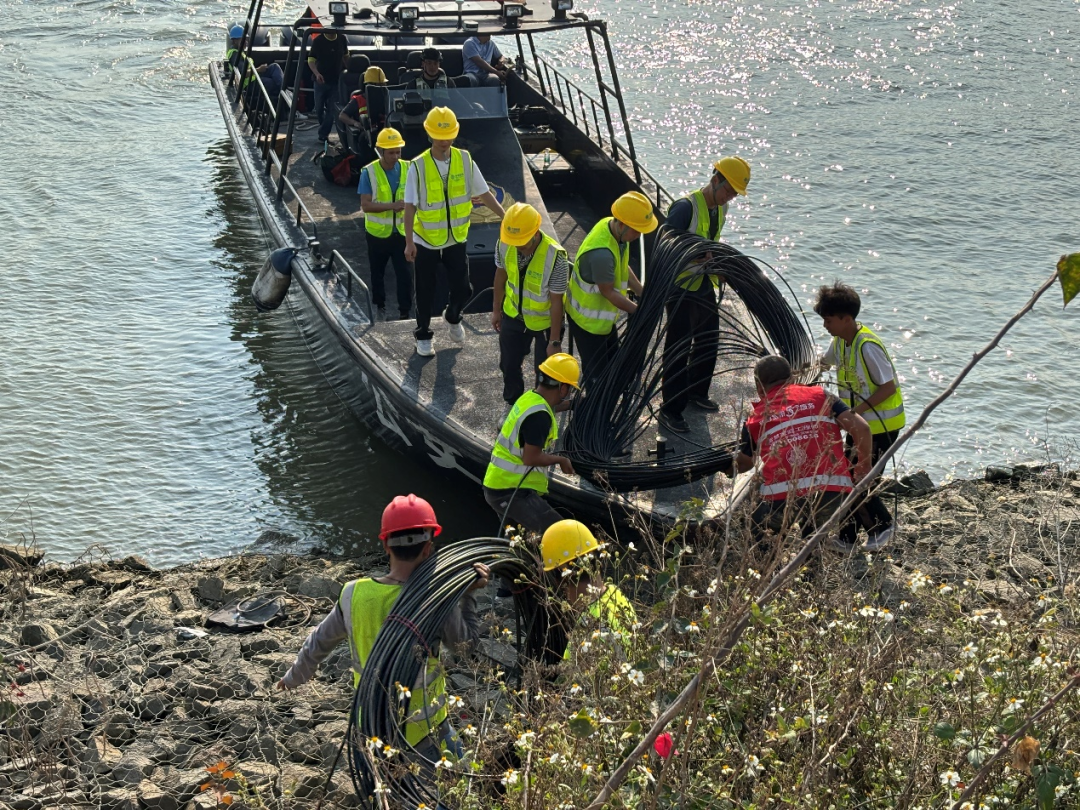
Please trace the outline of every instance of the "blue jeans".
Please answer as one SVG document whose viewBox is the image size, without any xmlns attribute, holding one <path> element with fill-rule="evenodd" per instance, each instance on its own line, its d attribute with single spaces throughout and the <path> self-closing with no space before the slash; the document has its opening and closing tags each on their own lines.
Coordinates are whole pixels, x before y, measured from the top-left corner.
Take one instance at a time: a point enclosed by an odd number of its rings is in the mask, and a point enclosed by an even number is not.
<svg viewBox="0 0 1080 810">
<path fill-rule="evenodd" d="M 336 101 L 338 93 L 338 80 L 335 78 L 324 83 L 314 82 L 314 112 L 320 124 L 318 131 L 318 137 L 320 141 L 327 141 L 334 126 L 336 115 Z"/>
</svg>

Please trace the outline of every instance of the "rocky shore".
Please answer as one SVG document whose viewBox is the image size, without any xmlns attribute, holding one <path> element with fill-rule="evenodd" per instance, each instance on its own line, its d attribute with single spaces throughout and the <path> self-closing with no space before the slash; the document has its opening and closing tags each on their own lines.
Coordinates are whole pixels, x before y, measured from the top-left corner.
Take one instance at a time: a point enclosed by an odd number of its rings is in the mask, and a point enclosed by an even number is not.
<svg viewBox="0 0 1080 810">
<path fill-rule="evenodd" d="M 54 564 L 22 549 L 0 549 L 0 679 L 0 810 L 36 810 L 54 807 L 168 810 L 225 806 L 313 808 L 321 798 L 324 806 L 350 807 L 356 804 L 343 757 L 328 785 L 327 777 L 346 729 L 351 696 L 347 650 L 343 645 L 325 664 L 314 682 L 291 694 L 273 691 L 309 630 L 332 608 L 342 582 L 380 567 L 378 558 L 339 560 L 311 556 L 253 555 L 198 562 L 168 570 L 156 570 L 137 557 L 64 565 Z M 966 582 L 992 604 L 1020 603 L 1049 588 L 1067 588 L 1080 539 L 1080 481 L 1049 469 L 1021 468 L 987 481 L 960 481 L 927 493 L 909 485 L 897 503 L 902 531 L 889 549 L 871 559 L 860 554 L 830 565 L 830 575 L 873 581 L 877 599 L 886 604 L 901 600 L 913 571 L 919 570 L 941 583 Z M 268 626 L 241 632 L 207 623 L 212 614 L 240 598 L 249 609 L 268 601 L 277 614 Z M 486 640 L 487 655 L 512 659 L 512 650 Z M 493 585 L 480 606 L 497 623 Z M 469 692 L 464 674 L 453 679 L 457 690 Z"/>
</svg>

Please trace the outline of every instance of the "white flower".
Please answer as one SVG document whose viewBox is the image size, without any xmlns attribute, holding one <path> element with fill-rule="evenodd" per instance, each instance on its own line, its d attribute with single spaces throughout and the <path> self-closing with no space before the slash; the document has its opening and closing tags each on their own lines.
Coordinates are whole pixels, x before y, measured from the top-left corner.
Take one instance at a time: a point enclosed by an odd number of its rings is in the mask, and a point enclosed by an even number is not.
<svg viewBox="0 0 1080 810">
<path fill-rule="evenodd" d="M 448 703 L 451 708 L 458 708 L 464 706 L 464 701 L 461 697 L 454 695 L 450 695 L 448 699 Z"/>
<path fill-rule="evenodd" d="M 719 583 L 718 579 L 714 578 L 710 583 L 707 589 L 707 594 L 712 595 L 717 591 Z"/>
<path fill-rule="evenodd" d="M 586 763 L 580 763 L 580 767 L 583 775 L 587 775 L 592 773 L 594 769 L 593 765 Z"/>
<path fill-rule="evenodd" d="M 398 691 L 399 695 L 399 699 L 403 698 L 407 698 L 411 697 L 411 691 L 407 688 L 403 686 L 399 683 L 396 684 Z"/>
<path fill-rule="evenodd" d="M 1043 653 L 1039 653 L 1034 658 L 1032 662 L 1032 667 L 1039 668 L 1046 667 L 1054 662 L 1049 654 Z"/>
<path fill-rule="evenodd" d="M 477 734 L 477 730 L 471 723 L 466 726 L 460 730 L 460 733 L 466 736 L 474 736 Z"/>
<path fill-rule="evenodd" d="M 627 676 L 628 680 L 636 686 L 640 686 L 644 684 L 645 677 L 643 673 L 635 669 L 631 669 Z"/>
<path fill-rule="evenodd" d="M 687 631 L 691 633 L 700 633 L 700 628 L 695 621 L 691 621 L 687 627 Z"/>
<path fill-rule="evenodd" d="M 382 748 L 383 744 L 381 740 L 377 737 L 373 737 L 368 739 L 367 746 L 369 751 L 375 751 Z"/>
<path fill-rule="evenodd" d="M 977 646 L 970 642 L 961 649 L 961 657 L 967 659 L 972 659 L 976 657 L 977 653 Z"/>
<path fill-rule="evenodd" d="M 516 742 L 517 746 L 526 750 L 530 749 L 534 742 L 537 734 L 533 731 L 526 731 L 518 735 Z"/>
<path fill-rule="evenodd" d="M 576 695 L 580 694 L 583 690 L 581 686 L 577 683 L 573 683 L 569 691 L 571 695 Z"/>
<path fill-rule="evenodd" d="M 580 644 L 580 648 L 579 648 L 582 653 L 587 653 L 591 648 L 591 642 L 585 641 Z"/>
<path fill-rule="evenodd" d="M 551 755 L 546 761 L 551 764 L 556 764 L 564 759 L 560 754 L 556 752 Z"/>
<path fill-rule="evenodd" d="M 721 769 L 721 775 L 727 777 L 732 776 L 736 771 L 729 765 L 725 764 Z"/>
<path fill-rule="evenodd" d="M 637 550 L 635 545 L 632 541 L 627 544 L 627 550 L 630 551 L 635 551 Z"/>
<path fill-rule="evenodd" d="M 764 766 L 760 764 L 760 761 L 758 757 L 754 755 L 749 755 L 746 760 L 746 775 L 752 778 L 756 777 L 764 771 Z"/>
<path fill-rule="evenodd" d="M 908 583 L 909 588 L 912 592 L 916 592 L 930 584 L 930 579 L 920 571 L 916 569 Z"/>
<path fill-rule="evenodd" d="M 1003 711 L 1003 715 L 1010 715 L 1022 709 L 1025 700 L 1018 698 L 1010 698 L 1007 703 Z"/>
<path fill-rule="evenodd" d="M 509 787 L 518 784 L 520 778 L 519 773 L 516 769 L 508 769 L 501 780 L 500 780 L 503 785 Z"/>
<path fill-rule="evenodd" d="M 453 762 L 444 755 L 441 757 L 440 761 L 435 763 L 434 766 L 435 769 L 444 769 L 449 770 L 453 768 Z"/>
<path fill-rule="evenodd" d="M 389 745 L 385 745 L 383 748 L 383 754 L 388 760 L 400 752 L 399 750 L 394 748 Z"/>
<path fill-rule="evenodd" d="M 942 784 L 948 787 L 954 787 L 960 783 L 961 779 L 960 775 L 955 771 L 950 769 L 940 774 L 939 778 Z"/>
<path fill-rule="evenodd" d="M 953 591 L 953 588 L 945 583 L 943 583 L 938 586 L 938 592 L 943 595 L 947 595 Z"/>
<path fill-rule="evenodd" d="M 801 615 L 807 618 L 815 618 L 818 614 L 818 610 L 811 608 L 807 609 L 800 610 Z"/>
</svg>

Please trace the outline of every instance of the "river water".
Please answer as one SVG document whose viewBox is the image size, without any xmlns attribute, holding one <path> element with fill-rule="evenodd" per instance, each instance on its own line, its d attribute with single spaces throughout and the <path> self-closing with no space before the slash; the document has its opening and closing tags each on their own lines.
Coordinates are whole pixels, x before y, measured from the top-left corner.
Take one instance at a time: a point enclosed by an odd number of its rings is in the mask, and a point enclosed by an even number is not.
<svg viewBox="0 0 1080 810">
<path fill-rule="evenodd" d="M 33 537 L 54 559 L 73 559 L 97 543 L 113 554 L 140 553 L 162 565 L 295 539 L 297 545 L 347 551 L 373 542 L 382 506 L 395 492 L 414 490 L 431 499 L 452 536 L 491 531 L 494 521 L 477 493 L 398 457 L 372 438 L 337 399 L 287 312 L 256 316 L 246 296 L 268 244 L 237 173 L 206 75 L 206 62 L 223 49 L 223 31 L 248 5 L 207 0 L 81 0 L 69 3 L 9 2 L 0 5 L 0 150 L 4 312 L 0 328 L 0 533 L 8 542 Z M 735 204 L 724 236 L 777 268 L 806 303 L 817 284 L 839 278 L 857 287 L 864 296 L 864 318 L 891 347 L 911 411 L 923 408 L 1050 273 L 1059 254 L 1079 249 L 1076 31 L 1080 26 L 1077 2 L 777 2 L 762 4 L 615 1 L 578 7 L 609 18 L 638 148 L 650 169 L 675 191 L 701 184 L 715 155 L 736 151 L 752 163 L 751 195 Z M 1071 367 L 1080 334 L 1080 313 L 1063 311 L 1056 289 L 1018 325 L 904 453 L 904 468 L 926 468 L 936 480 L 979 473 L 984 465 L 1023 458 L 1071 458 L 1080 382 Z M 585 53 L 572 47 L 559 57 L 572 74 L 586 68 Z"/>
</svg>

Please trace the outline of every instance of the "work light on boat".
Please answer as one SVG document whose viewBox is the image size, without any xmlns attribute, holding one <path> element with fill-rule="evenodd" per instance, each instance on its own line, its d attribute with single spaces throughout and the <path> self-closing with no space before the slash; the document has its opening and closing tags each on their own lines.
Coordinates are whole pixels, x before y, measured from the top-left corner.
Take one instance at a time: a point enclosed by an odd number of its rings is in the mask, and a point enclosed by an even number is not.
<svg viewBox="0 0 1080 810">
<path fill-rule="evenodd" d="M 524 5 L 517 3 L 504 3 L 502 7 L 503 28 L 518 28 L 519 24 L 519 19 L 524 15 Z"/>
<path fill-rule="evenodd" d="M 567 17 L 567 12 L 573 9 L 573 0 L 551 0 L 551 5 L 554 12 L 554 19 L 559 20 L 565 20 Z"/>
<path fill-rule="evenodd" d="M 346 23 L 346 19 L 349 13 L 349 4 L 346 2 L 329 2 L 329 13 L 333 16 L 335 27 L 343 27 Z"/>
<path fill-rule="evenodd" d="M 419 17 L 419 6 L 400 6 L 398 9 L 398 15 L 402 30 L 415 30 L 417 21 Z"/>
</svg>

